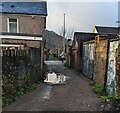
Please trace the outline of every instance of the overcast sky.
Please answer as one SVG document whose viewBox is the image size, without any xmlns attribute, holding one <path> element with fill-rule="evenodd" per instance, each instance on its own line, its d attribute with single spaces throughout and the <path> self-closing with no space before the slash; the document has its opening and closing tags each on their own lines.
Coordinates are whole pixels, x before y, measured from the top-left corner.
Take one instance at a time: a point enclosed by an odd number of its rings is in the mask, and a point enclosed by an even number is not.
<svg viewBox="0 0 120 113">
<path fill-rule="evenodd" d="M 65 12 L 66 16 L 66 25 L 67 29 L 74 29 L 74 31 L 87 31 L 92 32 L 93 28 L 95 25 L 110 26 L 117 26 L 116 20 L 117 22 L 118 18 L 118 2 L 94 2 L 96 1 L 90 2 L 52 2 L 49 0 L 48 0 L 47 5 L 48 14 L 47 19 L 47 28 L 48 30 L 52 30 L 58 33 L 59 33 L 59 29 L 63 26 L 64 14 Z"/>
</svg>

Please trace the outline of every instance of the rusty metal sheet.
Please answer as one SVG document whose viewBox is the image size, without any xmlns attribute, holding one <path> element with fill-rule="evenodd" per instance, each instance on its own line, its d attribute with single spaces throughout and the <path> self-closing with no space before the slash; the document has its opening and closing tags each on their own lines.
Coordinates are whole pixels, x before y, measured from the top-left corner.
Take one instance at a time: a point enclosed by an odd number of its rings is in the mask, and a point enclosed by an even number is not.
<svg viewBox="0 0 120 113">
<path fill-rule="evenodd" d="M 84 44 L 83 47 L 83 68 L 82 66 L 83 71 L 82 69 L 84 75 L 87 76 L 87 77 L 92 79 L 93 78 L 94 68 L 94 45 L 96 44 L 92 43 L 88 43 L 90 44 Z"/>
<path fill-rule="evenodd" d="M 107 93 L 110 95 L 115 95 L 115 84 L 116 70 L 116 51 L 120 42 L 120 40 L 118 41 L 114 41 L 110 42 L 109 55 L 108 67 L 107 78 Z"/>
</svg>

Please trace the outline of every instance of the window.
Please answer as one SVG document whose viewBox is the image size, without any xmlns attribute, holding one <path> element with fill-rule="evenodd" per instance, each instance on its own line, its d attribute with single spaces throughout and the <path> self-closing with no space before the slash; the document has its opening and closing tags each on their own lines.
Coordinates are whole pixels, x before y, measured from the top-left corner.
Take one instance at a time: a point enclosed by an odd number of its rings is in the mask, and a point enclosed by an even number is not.
<svg viewBox="0 0 120 113">
<path fill-rule="evenodd" d="M 8 32 L 14 33 L 18 33 L 18 19 L 13 19 L 9 18 L 8 21 Z"/>
</svg>

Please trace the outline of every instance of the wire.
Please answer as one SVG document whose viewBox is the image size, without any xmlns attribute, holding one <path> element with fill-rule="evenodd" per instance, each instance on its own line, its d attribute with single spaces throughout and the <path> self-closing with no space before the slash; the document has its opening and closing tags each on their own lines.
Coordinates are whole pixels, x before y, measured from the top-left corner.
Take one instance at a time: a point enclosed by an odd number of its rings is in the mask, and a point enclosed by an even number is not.
<svg viewBox="0 0 120 113">
<path fill-rule="evenodd" d="M 72 20 L 80 24 L 86 25 L 91 28 L 92 27 L 95 25 L 91 25 L 84 22 L 80 22 L 80 21 L 72 17 L 67 14 L 66 16 L 67 16 Z"/>
</svg>

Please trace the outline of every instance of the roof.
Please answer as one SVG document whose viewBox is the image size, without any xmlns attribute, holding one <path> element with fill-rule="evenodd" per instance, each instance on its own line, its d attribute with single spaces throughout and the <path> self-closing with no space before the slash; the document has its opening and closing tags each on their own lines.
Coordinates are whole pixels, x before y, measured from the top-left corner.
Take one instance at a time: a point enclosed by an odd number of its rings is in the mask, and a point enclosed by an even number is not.
<svg viewBox="0 0 120 113">
<path fill-rule="evenodd" d="M 45 1 L 42 1 L 38 2 L 0 2 L 0 9 L 3 9 L 1 10 L 0 11 L 1 13 L 5 13 L 16 14 L 26 14 L 41 15 L 45 15 L 46 17 L 47 13 L 47 3 Z"/>
<path fill-rule="evenodd" d="M 95 26 L 96 29 L 98 33 L 103 34 L 117 33 L 116 34 L 118 33 L 118 27 L 109 27 L 99 26 Z"/>
<path fill-rule="evenodd" d="M 84 41 L 82 42 L 87 41 L 94 40 L 95 38 L 95 36 L 99 35 L 95 33 L 79 32 L 75 32 L 74 35 L 78 42 L 80 41 Z"/>
<path fill-rule="evenodd" d="M 101 36 L 105 36 L 109 39 L 115 39 L 119 36 L 117 34 L 113 33 L 109 33 L 105 35 L 104 33 L 103 35 L 98 33 L 94 33 L 80 32 L 75 32 L 74 34 L 74 38 L 76 38 L 77 42 L 84 42 L 88 41 L 95 40 L 95 38 L 97 35 Z"/>
</svg>

